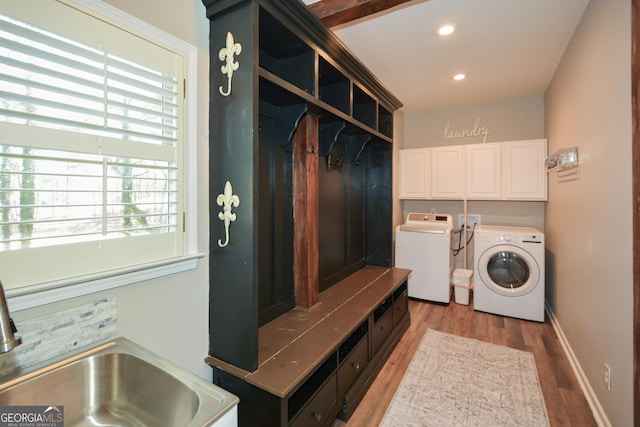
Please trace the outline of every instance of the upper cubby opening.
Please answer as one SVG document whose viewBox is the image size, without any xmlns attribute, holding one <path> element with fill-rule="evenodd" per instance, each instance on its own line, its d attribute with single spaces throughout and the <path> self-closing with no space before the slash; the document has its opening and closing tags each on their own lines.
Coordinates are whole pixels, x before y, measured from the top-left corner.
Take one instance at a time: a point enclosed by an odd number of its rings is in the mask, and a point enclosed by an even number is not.
<svg viewBox="0 0 640 427">
<path fill-rule="evenodd" d="M 373 129 L 377 129 L 376 125 L 377 107 L 376 101 L 357 85 L 353 84 L 353 118 L 369 127 Z"/>
<path fill-rule="evenodd" d="M 314 50 L 265 10 L 260 7 L 259 22 L 259 63 L 261 67 L 310 94 L 314 95 L 315 81 L 314 77 L 315 65 L 315 54 Z"/>
<path fill-rule="evenodd" d="M 350 97 L 351 83 L 349 79 L 324 58 L 320 55 L 319 62 L 319 70 L 318 74 L 319 88 L 319 99 L 324 102 L 345 113 L 350 115 Z"/>
<path fill-rule="evenodd" d="M 378 131 L 389 138 L 393 138 L 393 113 L 388 110 L 381 105 L 378 105 Z"/>
</svg>

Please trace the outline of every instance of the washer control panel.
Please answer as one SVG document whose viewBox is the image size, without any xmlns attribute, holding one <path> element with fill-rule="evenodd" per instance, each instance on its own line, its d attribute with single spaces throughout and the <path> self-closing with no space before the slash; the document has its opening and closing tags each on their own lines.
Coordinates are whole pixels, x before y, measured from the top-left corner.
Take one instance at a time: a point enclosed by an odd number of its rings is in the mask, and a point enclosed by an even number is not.
<svg viewBox="0 0 640 427">
<path fill-rule="evenodd" d="M 404 227 L 422 228 L 429 229 L 445 230 L 453 228 L 453 223 L 452 216 L 448 214 L 424 213 L 408 213 Z"/>
<path fill-rule="evenodd" d="M 544 244 L 544 234 L 537 229 L 525 227 L 508 227 L 485 225 L 480 225 L 476 227 L 476 238 L 499 244 L 524 244 L 528 243 L 535 244 Z"/>
<path fill-rule="evenodd" d="M 451 215 L 444 214 L 414 213 L 409 213 L 407 216 L 406 223 L 411 223 L 416 222 L 420 223 L 424 222 L 441 223 L 447 223 L 452 221 Z"/>
</svg>

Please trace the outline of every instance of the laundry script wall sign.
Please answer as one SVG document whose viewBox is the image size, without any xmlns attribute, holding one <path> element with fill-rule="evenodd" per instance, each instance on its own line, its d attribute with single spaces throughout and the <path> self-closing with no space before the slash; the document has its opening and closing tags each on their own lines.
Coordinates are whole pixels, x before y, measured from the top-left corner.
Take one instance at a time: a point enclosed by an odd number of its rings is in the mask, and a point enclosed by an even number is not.
<svg viewBox="0 0 640 427">
<path fill-rule="evenodd" d="M 485 126 L 481 126 L 481 119 L 477 117 L 472 128 L 453 129 L 450 121 L 446 122 L 444 130 L 444 139 L 452 139 L 474 137 L 482 137 L 483 141 L 481 142 L 486 143 L 490 130 Z"/>
</svg>

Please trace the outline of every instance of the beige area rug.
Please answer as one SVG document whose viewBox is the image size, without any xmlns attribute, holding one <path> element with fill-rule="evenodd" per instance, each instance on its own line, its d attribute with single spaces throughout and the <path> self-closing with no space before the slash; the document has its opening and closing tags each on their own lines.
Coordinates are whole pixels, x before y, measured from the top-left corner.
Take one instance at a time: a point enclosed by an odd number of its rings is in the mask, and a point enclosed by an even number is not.
<svg viewBox="0 0 640 427">
<path fill-rule="evenodd" d="M 529 427 L 550 426 L 536 368 L 533 353 L 435 331 L 428 329 L 402 380 L 383 419 L 381 426 L 391 427 L 406 426 L 524 426 Z"/>
</svg>

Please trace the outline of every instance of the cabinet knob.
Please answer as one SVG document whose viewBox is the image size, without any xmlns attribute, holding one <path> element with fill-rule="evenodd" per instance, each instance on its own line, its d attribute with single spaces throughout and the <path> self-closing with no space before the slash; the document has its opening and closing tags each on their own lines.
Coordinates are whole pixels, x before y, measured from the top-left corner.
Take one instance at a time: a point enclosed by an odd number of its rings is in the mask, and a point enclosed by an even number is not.
<svg viewBox="0 0 640 427">
<path fill-rule="evenodd" d="M 322 418 L 322 414 L 314 411 L 311 415 L 312 415 L 312 417 L 315 421 L 320 422 Z"/>
<path fill-rule="evenodd" d="M 357 362 L 353 362 L 352 365 L 353 368 L 357 370 L 361 369 L 360 368 L 360 364 Z"/>
</svg>

